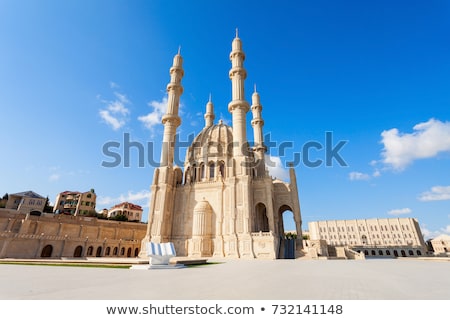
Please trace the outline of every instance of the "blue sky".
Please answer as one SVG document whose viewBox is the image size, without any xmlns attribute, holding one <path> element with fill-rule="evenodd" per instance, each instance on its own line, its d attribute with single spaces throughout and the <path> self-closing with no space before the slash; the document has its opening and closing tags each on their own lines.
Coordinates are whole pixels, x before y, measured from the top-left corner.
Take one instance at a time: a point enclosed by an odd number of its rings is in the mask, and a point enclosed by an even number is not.
<svg viewBox="0 0 450 320">
<path fill-rule="evenodd" d="M 272 141 L 293 143 L 284 155 L 273 147 L 270 152 L 278 166 L 270 170 L 275 177 L 286 178 L 284 167 L 310 140 L 325 144 L 325 132 L 333 132 L 333 146 L 342 141 L 347 141 L 339 153 L 348 166 L 342 166 L 336 161 L 313 168 L 299 162 L 296 167 L 304 230 L 308 221 L 335 219 L 414 217 L 418 219 L 426 238 L 450 231 L 450 3 L 446 1 L 235 1 L 4 1 L 0 1 L 0 93 L 1 117 L 0 134 L 2 145 L 0 194 L 32 190 L 54 200 L 57 193 L 66 190 L 96 190 L 99 210 L 125 200 L 147 206 L 153 169 L 149 164 L 139 168 L 137 149 L 132 149 L 129 167 L 104 168 L 101 164 L 112 159 L 102 153 L 103 146 L 110 141 L 123 143 L 125 133 L 133 141 L 152 144 L 153 160 L 159 160 L 163 128 L 160 123 L 172 59 L 180 45 L 185 71 L 181 111 L 180 139 L 184 141 L 202 129 L 206 102 L 211 92 L 217 119 L 232 122 L 227 107 L 231 94 L 229 51 L 237 27 L 246 55 L 246 96 L 249 101 L 255 83 L 261 96 L 265 133 L 271 133 Z M 309 153 L 309 160 L 325 159 L 324 149 Z"/>
</svg>

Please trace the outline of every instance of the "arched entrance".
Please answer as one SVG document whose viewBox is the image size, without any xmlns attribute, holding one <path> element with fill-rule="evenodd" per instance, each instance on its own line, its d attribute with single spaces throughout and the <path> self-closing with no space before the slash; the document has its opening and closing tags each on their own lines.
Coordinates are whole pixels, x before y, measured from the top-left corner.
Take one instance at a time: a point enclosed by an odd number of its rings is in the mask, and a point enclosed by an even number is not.
<svg viewBox="0 0 450 320">
<path fill-rule="evenodd" d="M 51 257 L 53 249 L 54 248 L 50 245 L 47 245 L 42 249 L 41 254 L 41 258 Z"/>
<path fill-rule="evenodd" d="M 77 246 L 74 251 L 74 255 L 72 256 L 77 257 L 81 257 L 82 255 L 82 250 L 83 250 L 82 246 Z"/>
<path fill-rule="evenodd" d="M 277 258 L 280 259 L 295 259 L 295 255 L 297 234 L 296 226 L 292 209 L 288 205 L 284 205 L 279 208 L 278 225 L 278 234 L 280 239 Z"/>
<path fill-rule="evenodd" d="M 99 246 L 96 251 L 96 257 L 101 257 L 102 249 L 103 248 Z"/>
</svg>

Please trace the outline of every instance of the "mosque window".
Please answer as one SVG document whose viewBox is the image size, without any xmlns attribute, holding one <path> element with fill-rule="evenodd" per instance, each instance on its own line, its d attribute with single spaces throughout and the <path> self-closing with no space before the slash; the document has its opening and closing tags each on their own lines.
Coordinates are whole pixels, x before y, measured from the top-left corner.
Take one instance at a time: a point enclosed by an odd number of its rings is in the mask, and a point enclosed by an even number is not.
<svg viewBox="0 0 450 320">
<path fill-rule="evenodd" d="M 200 168 L 201 179 L 205 179 L 205 176 L 206 172 L 204 163 L 201 163 Z"/>
<path fill-rule="evenodd" d="M 209 176 L 210 178 L 214 178 L 215 174 L 215 166 L 213 162 L 211 162 L 209 166 L 210 170 Z"/>
<path fill-rule="evenodd" d="M 192 175 L 194 183 L 197 179 L 197 168 L 195 164 L 193 166 L 193 170 L 192 174 L 194 175 Z"/>
</svg>

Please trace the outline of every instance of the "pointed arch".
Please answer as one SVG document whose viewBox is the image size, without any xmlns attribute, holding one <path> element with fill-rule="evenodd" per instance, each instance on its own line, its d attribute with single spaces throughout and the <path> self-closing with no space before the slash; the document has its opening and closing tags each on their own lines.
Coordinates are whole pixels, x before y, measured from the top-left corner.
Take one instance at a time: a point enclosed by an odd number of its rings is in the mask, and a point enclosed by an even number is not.
<svg viewBox="0 0 450 320">
<path fill-rule="evenodd" d="M 261 202 L 260 202 L 256 204 L 255 209 L 253 228 L 252 232 L 269 232 L 270 230 L 269 225 L 269 221 L 267 215 L 267 210 L 265 205 Z"/>
<path fill-rule="evenodd" d="M 206 174 L 205 165 L 203 162 L 200 165 L 200 179 L 198 180 L 202 181 L 206 178 Z"/>
<path fill-rule="evenodd" d="M 212 180 L 215 178 L 215 165 L 213 161 L 210 161 L 209 164 L 209 179 Z"/>
<path fill-rule="evenodd" d="M 287 231 L 293 231 L 291 230 L 287 230 L 285 226 L 291 225 L 295 226 L 295 221 L 290 221 L 290 220 L 294 220 L 294 215 L 291 206 L 285 204 L 281 205 L 278 211 L 278 223 L 277 230 L 279 243 L 278 248 L 277 259 L 294 259 L 296 254 L 296 247 L 299 246 L 296 242 L 301 241 L 301 235 L 299 237 L 297 234 L 297 230 L 295 230 L 295 234 L 286 235 Z M 289 219 L 289 222 L 288 223 L 284 221 Z M 287 228 L 290 229 L 290 227 Z"/>
</svg>

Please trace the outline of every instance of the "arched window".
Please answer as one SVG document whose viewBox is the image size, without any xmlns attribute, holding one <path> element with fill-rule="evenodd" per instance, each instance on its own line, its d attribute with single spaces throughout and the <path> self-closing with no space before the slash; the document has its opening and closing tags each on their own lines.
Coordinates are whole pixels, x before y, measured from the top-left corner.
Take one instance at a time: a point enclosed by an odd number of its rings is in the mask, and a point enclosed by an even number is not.
<svg viewBox="0 0 450 320">
<path fill-rule="evenodd" d="M 46 245 L 42 250 L 41 253 L 41 257 L 43 258 L 47 257 L 51 257 L 53 249 L 54 248 L 50 245 Z"/>
<path fill-rule="evenodd" d="M 120 254 L 122 257 L 125 253 L 125 249 L 126 248 L 122 247 L 120 253 Z"/>
<path fill-rule="evenodd" d="M 93 246 L 89 246 L 87 252 L 87 256 L 92 256 L 93 254 Z"/>
<path fill-rule="evenodd" d="M 111 248 L 109 247 L 107 247 L 105 251 L 105 256 L 109 256 L 110 254 Z"/>
<path fill-rule="evenodd" d="M 102 249 L 103 248 L 99 246 L 96 251 L 96 257 L 101 257 Z"/>
<path fill-rule="evenodd" d="M 371 253 L 374 257 L 376 255 L 376 251 L 375 250 L 371 250 Z"/>
<path fill-rule="evenodd" d="M 419 256 L 423 255 L 422 254 L 420 250 L 417 250 L 417 255 Z"/>
<path fill-rule="evenodd" d="M 265 205 L 262 203 L 258 203 L 255 208 L 255 219 L 254 223 L 253 232 L 261 232 L 259 231 L 265 232 L 269 232 L 269 224 Z"/>
<path fill-rule="evenodd" d="M 114 247 L 113 251 L 113 255 L 116 256 L 117 256 L 118 252 L 118 247 Z"/>
<path fill-rule="evenodd" d="M 402 257 L 406 257 L 406 253 L 405 250 L 401 250 L 401 253 Z"/>
<path fill-rule="evenodd" d="M 390 255 L 391 254 L 389 250 L 386 250 L 386 255 Z"/>
<path fill-rule="evenodd" d="M 364 253 L 367 257 L 369 255 L 369 251 L 368 250 L 364 250 Z"/>
<path fill-rule="evenodd" d="M 132 249 L 130 248 L 128 248 L 127 253 L 127 257 L 131 257 L 131 255 Z"/>
<path fill-rule="evenodd" d="M 201 163 L 200 168 L 200 176 L 201 180 L 205 179 L 206 178 L 205 175 L 206 175 L 205 164 L 203 163 Z"/>
<path fill-rule="evenodd" d="M 394 256 L 397 257 L 398 257 L 398 251 L 396 250 L 394 250 Z"/>
<path fill-rule="evenodd" d="M 380 250 L 378 252 L 380 256 L 383 256 L 383 252 L 384 251 Z"/>
<path fill-rule="evenodd" d="M 195 182 L 197 181 L 197 167 L 195 163 L 193 166 L 192 177 L 192 181 Z"/>
<path fill-rule="evenodd" d="M 137 257 L 139 253 L 139 249 L 137 248 L 135 248 L 134 256 Z"/>
<path fill-rule="evenodd" d="M 209 165 L 209 178 L 212 179 L 214 178 L 215 174 L 215 166 L 213 162 L 212 161 Z"/>
<path fill-rule="evenodd" d="M 77 246 L 74 251 L 74 252 L 73 256 L 76 257 L 81 257 L 82 255 L 82 248 L 83 250 L 82 246 Z"/>
<path fill-rule="evenodd" d="M 414 256 L 414 254 L 413 250 L 409 250 L 408 253 L 410 256 Z"/>
</svg>

